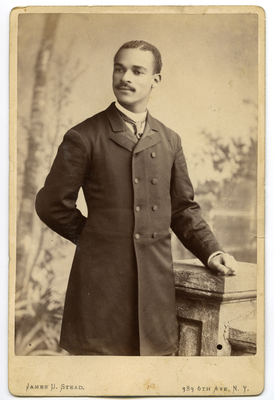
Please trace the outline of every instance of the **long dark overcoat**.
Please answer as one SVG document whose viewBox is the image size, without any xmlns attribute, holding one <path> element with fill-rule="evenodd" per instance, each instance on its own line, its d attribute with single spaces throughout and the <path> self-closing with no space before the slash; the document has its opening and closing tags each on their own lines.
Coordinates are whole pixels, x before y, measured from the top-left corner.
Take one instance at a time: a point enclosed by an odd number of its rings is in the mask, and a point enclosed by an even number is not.
<svg viewBox="0 0 274 400">
<path fill-rule="evenodd" d="M 176 351 L 178 339 L 175 305 L 175 293 L 171 249 L 171 228 L 186 247 L 206 265 L 209 255 L 221 249 L 210 229 L 201 216 L 199 206 L 194 200 L 193 193 L 179 136 L 148 114 L 145 135 L 136 145 L 124 135 L 125 124 L 113 102 L 109 108 L 77 125 L 66 133 L 44 186 L 37 195 L 36 208 L 39 217 L 52 229 L 77 245 L 66 295 L 60 345 L 73 354 L 100 355 L 166 355 Z M 76 207 L 77 194 L 81 186 L 87 203 L 88 217 L 84 217 Z"/>
</svg>

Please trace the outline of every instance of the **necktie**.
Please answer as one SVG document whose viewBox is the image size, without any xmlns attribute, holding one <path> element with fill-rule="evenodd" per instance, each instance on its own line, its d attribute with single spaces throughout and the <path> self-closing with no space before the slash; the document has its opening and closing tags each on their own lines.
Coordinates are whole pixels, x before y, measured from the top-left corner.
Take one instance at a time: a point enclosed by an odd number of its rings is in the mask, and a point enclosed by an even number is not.
<svg viewBox="0 0 274 400">
<path fill-rule="evenodd" d="M 131 124 L 134 128 L 134 133 L 138 140 L 140 139 L 143 133 L 143 131 L 142 126 L 146 119 L 145 117 L 143 120 L 135 122 L 130 118 L 124 114 L 121 113 L 121 115 L 124 120 L 125 121 Z"/>
</svg>

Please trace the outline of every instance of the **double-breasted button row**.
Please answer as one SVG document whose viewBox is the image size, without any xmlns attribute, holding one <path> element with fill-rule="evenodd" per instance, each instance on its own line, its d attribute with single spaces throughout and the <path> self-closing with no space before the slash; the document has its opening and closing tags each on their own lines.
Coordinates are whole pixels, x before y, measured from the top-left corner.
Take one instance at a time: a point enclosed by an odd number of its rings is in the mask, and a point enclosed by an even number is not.
<svg viewBox="0 0 274 400">
<path fill-rule="evenodd" d="M 158 183 L 158 179 L 156 178 L 150 178 L 150 183 L 153 185 L 157 185 Z M 140 205 L 135 205 L 135 212 L 138 213 L 142 210 L 142 206 Z M 140 177 L 134 177 L 133 180 L 134 184 L 138 185 L 140 182 Z M 141 234 L 139 233 L 134 233 L 134 238 L 135 240 L 139 240 L 141 238 Z M 154 212 L 158 210 L 158 206 L 156 205 L 152 205 L 151 204 L 150 209 Z M 157 156 L 155 151 L 154 151 L 150 153 L 151 158 L 156 158 L 156 156 Z M 150 234 L 152 239 L 157 237 L 157 233 L 155 232 L 153 232 Z M 137 221 L 140 218 L 142 218 L 141 213 L 140 216 L 136 217 Z M 135 190 L 134 188 L 134 191 L 138 191 L 137 186 Z M 135 153 L 134 155 L 136 156 L 137 154 Z"/>
</svg>

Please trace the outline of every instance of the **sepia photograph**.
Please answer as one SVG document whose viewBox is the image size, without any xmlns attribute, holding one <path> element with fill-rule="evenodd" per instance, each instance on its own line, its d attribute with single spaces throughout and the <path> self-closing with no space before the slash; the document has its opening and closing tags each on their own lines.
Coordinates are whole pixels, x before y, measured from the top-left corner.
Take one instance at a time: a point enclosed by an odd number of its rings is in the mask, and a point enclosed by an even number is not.
<svg viewBox="0 0 274 400">
<path fill-rule="evenodd" d="M 264 11 L 257 7 L 173 7 L 29 7 L 13 9 L 11 16 L 11 77 L 11 104 L 16 110 L 11 123 L 11 203 L 10 329 L 9 344 L 11 393 L 21 396 L 154 395 L 208 396 L 227 395 L 255 395 L 263 391 L 264 329 L 263 289 L 264 284 Z M 188 364 L 187 379 L 172 381 L 170 371 L 178 372 Z M 117 385 L 117 368 L 127 371 L 130 377 Z M 19 378 L 14 372 L 23 365 L 29 365 Z M 113 372 L 106 386 L 104 372 L 110 368 Z M 229 372 L 226 382 L 218 378 L 227 368 Z M 202 371 L 199 380 L 191 374 L 194 368 Z M 141 384 L 146 369 L 149 377 Z M 66 372 L 67 383 L 61 373 L 63 367 Z M 135 385 L 128 386 L 134 376 Z"/>
</svg>

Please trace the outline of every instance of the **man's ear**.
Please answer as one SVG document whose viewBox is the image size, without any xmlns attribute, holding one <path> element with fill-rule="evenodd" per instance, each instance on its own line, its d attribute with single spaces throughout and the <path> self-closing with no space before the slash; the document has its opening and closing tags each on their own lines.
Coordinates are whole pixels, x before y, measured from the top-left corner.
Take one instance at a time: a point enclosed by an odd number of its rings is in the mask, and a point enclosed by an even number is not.
<svg viewBox="0 0 274 400">
<path fill-rule="evenodd" d="M 156 87 L 159 82 L 160 84 L 161 80 L 161 75 L 159 74 L 155 74 L 154 77 L 153 81 L 154 79 L 154 81 L 152 85 L 152 88 Z"/>
</svg>

